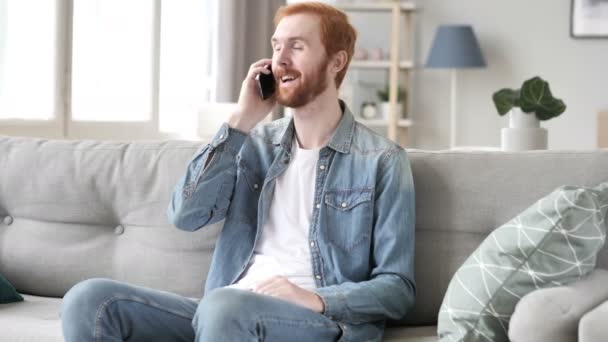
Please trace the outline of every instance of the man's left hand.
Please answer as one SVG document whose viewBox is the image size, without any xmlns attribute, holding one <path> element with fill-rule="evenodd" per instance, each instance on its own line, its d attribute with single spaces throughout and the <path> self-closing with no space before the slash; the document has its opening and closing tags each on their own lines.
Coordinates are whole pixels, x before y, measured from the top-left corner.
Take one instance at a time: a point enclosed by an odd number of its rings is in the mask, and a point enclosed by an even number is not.
<svg viewBox="0 0 608 342">
<path fill-rule="evenodd" d="M 286 277 L 280 276 L 275 276 L 259 283 L 252 288 L 253 292 L 274 297 L 291 302 L 298 305 L 308 308 L 316 312 L 321 313 L 324 311 L 324 304 L 320 296 L 313 292 L 304 289 L 290 282 Z"/>
</svg>

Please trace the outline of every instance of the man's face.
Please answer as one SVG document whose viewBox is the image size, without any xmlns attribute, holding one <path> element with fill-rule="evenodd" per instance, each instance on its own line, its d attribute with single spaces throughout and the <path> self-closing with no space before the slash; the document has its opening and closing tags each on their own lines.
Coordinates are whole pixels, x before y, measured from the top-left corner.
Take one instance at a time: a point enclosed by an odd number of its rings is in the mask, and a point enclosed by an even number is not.
<svg viewBox="0 0 608 342">
<path fill-rule="evenodd" d="M 302 107 L 313 100 L 326 89 L 329 83 L 327 69 L 329 60 L 326 55 L 324 46 L 321 41 L 320 25 L 319 18 L 313 15 L 305 14 L 298 14 L 283 18 L 278 24 L 271 41 L 273 49 L 273 58 L 272 66 L 277 84 L 277 102 L 282 105 L 293 108 Z"/>
</svg>

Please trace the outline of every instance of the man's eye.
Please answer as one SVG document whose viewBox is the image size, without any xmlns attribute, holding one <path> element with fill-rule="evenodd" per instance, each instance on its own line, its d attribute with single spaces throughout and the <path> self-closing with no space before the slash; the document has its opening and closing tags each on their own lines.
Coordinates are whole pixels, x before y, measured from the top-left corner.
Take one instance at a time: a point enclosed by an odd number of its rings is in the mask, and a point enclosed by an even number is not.
<svg viewBox="0 0 608 342">
<path fill-rule="evenodd" d="M 298 46 L 293 46 L 292 48 L 295 50 L 302 50 L 302 47 Z"/>
</svg>

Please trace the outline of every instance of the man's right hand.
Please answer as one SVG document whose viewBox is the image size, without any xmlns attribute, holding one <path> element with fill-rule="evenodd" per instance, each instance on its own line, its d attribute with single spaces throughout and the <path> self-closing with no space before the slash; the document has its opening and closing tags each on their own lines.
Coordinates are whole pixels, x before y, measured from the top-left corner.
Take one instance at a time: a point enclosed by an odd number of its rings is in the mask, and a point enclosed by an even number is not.
<svg viewBox="0 0 608 342">
<path fill-rule="evenodd" d="M 264 100 L 260 97 L 256 80 L 256 76 L 260 73 L 269 74 L 270 72 L 266 66 L 272 63 L 272 59 L 263 59 L 251 65 L 246 78 L 242 84 L 236 110 L 230 116 L 228 120 L 229 126 L 247 133 L 259 122 L 270 113 L 276 104 L 276 95 Z"/>
</svg>

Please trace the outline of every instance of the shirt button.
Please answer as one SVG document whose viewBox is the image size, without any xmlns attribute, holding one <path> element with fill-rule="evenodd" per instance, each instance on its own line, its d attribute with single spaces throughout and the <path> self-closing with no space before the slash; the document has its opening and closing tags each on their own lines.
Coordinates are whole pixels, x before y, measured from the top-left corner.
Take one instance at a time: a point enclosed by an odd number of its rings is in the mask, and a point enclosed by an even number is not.
<svg viewBox="0 0 608 342">
<path fill-rule="evenodd" d="M 324 165 L 320 165 L 319 169 L 320 167 L 320 170 L 324 170 L 325 168 L 325 166 Z"/>
<path fill-rule="evenodd" d="M 222 133 L 219 137 L 219 139 L 223 139 L 224 135 Z"/>
<path fill-rule="evenodd" d="M 318 209 L 320 208 L 320 204 L 318 202 L 316 205 L 317 210 Z"/>
<path fill-rule="evenodd" d="M 310 244 L 311 247 L 314 247 L 315 243 L 311 241 Z"/>
<path fill-rule="evenodd" d="M 344 202 L 340 205 L 344 208 L 347 207 L 347 203 Z"/>
<path fill-rule="evenodd" d="M 319 275 L 314 276 L 316 277 L 316 279 L 320 280 L 321 278 L 321 276 Z"/>
<path fill-rule="evenodd" d="M 254 184 L 254 189 L 258 189 L 259 187 L 259 185 L 258 184 Z"/>
</svg>

